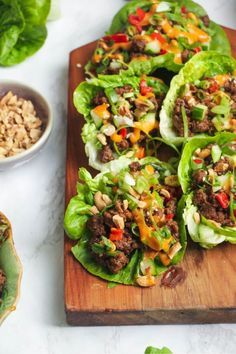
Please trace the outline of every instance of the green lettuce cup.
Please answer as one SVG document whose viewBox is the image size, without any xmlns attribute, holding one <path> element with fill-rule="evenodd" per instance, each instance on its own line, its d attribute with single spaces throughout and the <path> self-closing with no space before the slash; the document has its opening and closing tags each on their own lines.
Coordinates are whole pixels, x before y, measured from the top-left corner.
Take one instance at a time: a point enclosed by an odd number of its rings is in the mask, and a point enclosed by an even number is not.
<svg viewBox="0 0 236 354">
<path fill-rule="evenodd" d="M 236 243 L 236 178 L 235 174 L 236 162 L 236 134 L 228 133 L 222 133 L 213 137 L 201 138 L 194 138 L 185 145 L 178 169 L 178 175 L 180 183 L 184 193 L 186 193 L 186 206 L 184 210 L 184 218 L 187 229 L 193 241 L 198 243 L 205 248 L 211 248 L 225 241 L 234 244 Z"/>
<path fill-rule="evenodd" d="M 116 160 L 123 161 L 127 158 L 140 158 L 155 155 L 156 151 L 162 140 L 159 133 L 159 112 L 164 98 L 168 88 L 161 80 L 153 77 L 124 77 L 116 75 L 106 76 L 100 75 L 98 79 L 95 78 L 86 82 L 81 83 L 76 89 L 74 93 L 74 104 L 78 111 L 84 116 L 86 123 L 83 127 L 82 134 L 82 138 L 85 144 L 85 150 L 89 160 L 89 165 L 98 170 L 104 170 L 106 163 L 117 164 Z"/>
<path fill-rule="evenodd" d="M 12 237 L 12 231 L 11 226 L 8 219 L 0 212 L 0 325 L 6 317 L 13 311 L 15 310 L 17 302 L 19 297 L 20 287 L 22 272 L 22 267 L 19 259 L 16 253 Z"/>
<path fill-rule="evenodd" d="M 236 132 L 236 60 L 231 57 L 215 52 L 210 51 L 208 52 L 202 52 L 194 56 L 175 77 L 171 81 L 170 88 L 163 103 L 162 109 L 160 115 L 160 131 L 163 138 L 176 145 L 178 145 L 195 136 L 200 135 L 214 135 L 222 131 Z"/>
<path fill-rule="evenodd" d="M 19 1 L 0 0 L 0 24 L 1 28 L 0 37 L 0 66 L 10 66 L 18 64 L 33 54 L 41 48 L 45 41 L 47 36 L 46 21 L 50 10 L 51 2 L 50 0 L 17 0 Z"/>
<path fill-rule="evenodd" d="M 67 234 L 70 238 L 79 242 L 72 249 L 73 255 L 82 265 L 90 273 L 108 281 L 130 285 L 137 285 L 145 287 L 155 285 L 155 277 L 168 269 L 172 265 L 180 262 L 183 257 L 186 247 L 186 234 L 182 216 L 185 202 L 181 195 L 181 191 L 175 169 L 171 165 L 151 157 L 140 160 L 134 160 L 128 167 L 121 169 L 118 173 L 106 172 L 98 174 L 94 179 L 84 167 L 79 170 L 79 181 L 77 185 L 77 195 L 72 198 L 67 207 L 64 220 L 64 227 Z"/>
<path fill-rule="evenodd" d="M 94 76 L 101 74 L 114 74 L 121 73 L 125 75 L 137 75 L 153 73 L 158 68 L 164 68 L 177 73 L 186 61 L 200 51 L 213 50 L 230 55 L 231 51 L 229 42 L 225 33 L 222 28 L 210 20 L 205 10 L 199 5 L 189 0 L 176 1 L 140 0 L 138 1 L 132 1 L 127 4 L 115 15 L 110 28 L 106 35 L 99 40 L 95 52 L 86 67 L 87 74 Z"/>
</svg>

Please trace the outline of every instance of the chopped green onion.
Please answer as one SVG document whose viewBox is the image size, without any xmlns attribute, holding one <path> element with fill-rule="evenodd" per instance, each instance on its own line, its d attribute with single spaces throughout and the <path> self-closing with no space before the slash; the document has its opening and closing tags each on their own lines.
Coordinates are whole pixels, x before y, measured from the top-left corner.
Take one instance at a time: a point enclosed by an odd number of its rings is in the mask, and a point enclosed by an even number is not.
<svg viewBox="0 0 236 354">
<path fill-rule="evenodd" d="M 212 147 L 211 154 L 213 162 L 215 163 L 220 160 L 222 152 L 221 147 L 220 149 L 219 145 L 213 145 Z"/>
<path fill-rule="evenodd" d="M 181 106 L 181 112 L 183 121 L 184 131 L 184 138 L 188 138 L 188 121 L 185 108 L 184 106 Z"/>
<path fill-rule="evenodd" d="M 145 49 L 145 53 L 150 54 L 157 54 L 159 53 L 161 48 L 160 47 L 159 41 L 155 40 L 153 41 L 152 41 L 146 44 Z"/>
<path fill-rule="evenodd" d="M 113 88 L 109 88 L 105 89 L 105 92 L 108 99 L 111 104 L 116 103 L 118 100 L 118 96 L 116 92 Z"/>
<path fill-rule="evenodd" d="M 220 117 L 221 116 L 217 116 L 212 119 L 212 123 L 213 123 L 217 131 L 222 131 L 223 129 L 223 123 Z"/>
<path fill-rule="evenodd" d="M 192 112 L 191 114 L 193 119 L 200 121 L 204 120 L 205 117 L 207 112 L 207 106 L 201 104 L 197 104 L 194 108 L 193 106 Z"/>
<path fill-rule="evenodd" d="M 133 92 L 128 92 L 123 94 L 124 99 L 125 98 L 129 98 L 134 96 L 134 92 L 132 91 Z"/>
</svg>

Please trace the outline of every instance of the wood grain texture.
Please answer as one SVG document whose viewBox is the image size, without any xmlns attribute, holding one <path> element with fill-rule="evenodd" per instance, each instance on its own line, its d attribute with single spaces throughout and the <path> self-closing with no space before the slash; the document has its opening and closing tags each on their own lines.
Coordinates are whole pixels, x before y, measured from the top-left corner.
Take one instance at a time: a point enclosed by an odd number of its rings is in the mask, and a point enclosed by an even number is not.
<svg viewBox="0 0 236 354">
<path fill-rule="evenodd" d="M 145 289 L 120 285 L 112 289 L 107 289 L 107 283 L 100 279 L 89 274 L 73 257 L 70 250 L 73 243 L 65 235 L 65 250 L 64 254 L 65 264 L 64 284 L 65 288 L 65 308 L 68 323 L 72 325 L 118 325 L 151 324 L 196 323 L 225 323 L 236 322 L 236 246 L 225 244 L 219 246 L 211 250 L 203 250 L 195 244 L 189 242 L 185 258 L 181 265 L 187 273 L 187 278 L 183 284 L 173 289 L 160 288 L 160 280 L 154 288 Z M 91 56 L 97 42 L 92 42 L 71 52 L 70 55 L 69 76 L 68 111 L 67 162 L 66 167 L 66 205 L 76 192 L 77 172 L 79 167 L 85 166 L 94 174 L 93 170 L 88 167 L 83 144 L 80 136 L 83 119 L 79 115 L 74 107 L 72 98 L 74 89 L 84 78 L 83 67 Z M 234 55 L 236 57 L 236 31 L 225 29 L 231 42 Z M 78 62 L 83 68 L 77 67 Z"/>
</svg>

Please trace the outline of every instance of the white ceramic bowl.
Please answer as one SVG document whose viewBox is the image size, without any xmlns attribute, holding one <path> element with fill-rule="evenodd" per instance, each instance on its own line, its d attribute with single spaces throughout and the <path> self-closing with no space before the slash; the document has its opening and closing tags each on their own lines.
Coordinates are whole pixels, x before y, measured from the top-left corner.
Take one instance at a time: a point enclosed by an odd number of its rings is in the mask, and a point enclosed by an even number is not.
<svg viewBox="0 0 236 354">
<path fill-rule="evenodd" d="M 6 169 L 18 166 L 28 161 L 41 151 L 43 147 L 48 139 L 52 129 L 53 122 L 52 113 L 50 108 L 47 102 L 41 94 L 32 88 L 18 82 L 6 80 L 0 80 L 0 98 L 4 96 L 8 91 L 11 91 L 19 97 L 17 98 L 23 98 L 32 101 L 38 116 L 43 122 L 43 132 L 39 140 L 28 149 L 14 156 L 8 157 L 4 159 L 0 159 L 0 171 L 6 170 Z"/>
</svg>

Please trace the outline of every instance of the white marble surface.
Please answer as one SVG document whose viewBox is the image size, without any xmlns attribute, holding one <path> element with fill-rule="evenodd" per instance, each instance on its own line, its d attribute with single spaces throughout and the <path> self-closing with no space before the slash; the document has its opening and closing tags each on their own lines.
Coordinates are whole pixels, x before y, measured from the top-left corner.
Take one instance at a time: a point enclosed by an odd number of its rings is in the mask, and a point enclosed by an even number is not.
<svg viewBox="0 0 236 354">
<path fill-rule="evenodd" d="M 73 328 L 66 326 L 63 301 L 63 230 L 62 226 L 64 203 L 64 177 L 65 153 L 68 53 L 73 49 L 93 40 L 104 33 L 109 24 L 111 16 L 125 3 L 121 0 L 91 0 L 87 2 L 79 0 L 61 0 L 62 18 L 48 25 L 48 39 L 43 48 L 34 56 L 20 65 L 8 69 L 0 68 L 0 77 L 17 80 L 33 86 L 46 96 L 52 106 L 55 122 L 53 132 L 47 145 L 41 155 L 22 167 L 0 173 L 0 209 L 8 216 L 12 223 L 16 246 L 24 267 L 20 301 L 16 311 L 6 320 L 0 330 L 0 354 L 143 354 L 146 346 L 151 345 L 160 347 L 166 345 L 176 354 L 236 354 L 236 325 L 157 326 L 86 328 Z M 222 24 L 236 28 L 236 0 L 201 0 L 200 3 L 205 6 L 212 18 Z"/>
</svg>

